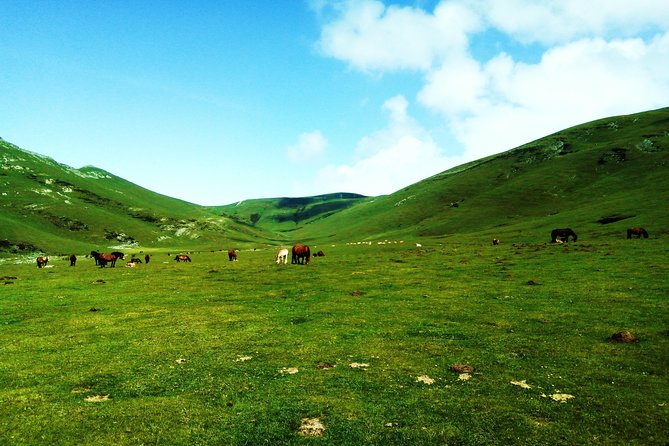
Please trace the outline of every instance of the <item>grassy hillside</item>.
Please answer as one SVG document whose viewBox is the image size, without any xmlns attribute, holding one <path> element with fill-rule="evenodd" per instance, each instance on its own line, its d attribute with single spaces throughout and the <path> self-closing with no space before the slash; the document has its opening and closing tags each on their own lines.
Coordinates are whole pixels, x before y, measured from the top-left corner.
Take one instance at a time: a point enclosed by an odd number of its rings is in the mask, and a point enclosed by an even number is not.
<svg viewBox="0 0 669 446">
<path fill-rule="evenodd" d="M 311 224 L 335 214 L 340 211 L 370 200 L 370 198 L 358 194 L 346 193 L 335 193 L 317 196 L 293 198 L 287 197 L 278 198 L 246 200 L 235 204 L 209 208 L 213 211 L 232 218 L 240 222 L 279 232 L 289 232 L 305 225 Z"/>
<path fill-rule="evenodd" d="M 74 169 L 0 140 L 0 253 L 33 252 L 88 252 L 92 246 L 136 245 L 161 248 L 215 249 L 220 247 L 271 244 L 289 244 L 296 241 L 321 242 L 469 236 L 482 240 L 494 237 L 507 240 L 546 241 L 552 227 L 572 227 L 583 239 L 621 235 L 628 226 L 643 226 L 654 236 L 666 234 L 666 198 L 669 194 L 669 107 L 633 115 L 612 117 L 570 128 L 501 154 L 453 168 L 387 196 L 373 197 L 340 193 L 309 197 L 248 200 L 226 206 L 203 207 L 157 194 L 94 167 Z"/>
<path fill-rule="evenodd" d="M 41 251 L 54 253 L 83 252 L 115 245 L 211 247 L 221 243 L 248 242 L 265 239 L 262 231 L 216 215 L 200 206 L 154 193 L 107 172 L 93 167 L 75 169 L 43 156 L 23 150 L 0 139 L 0 253 L 12 253 Z"/>
<path fill-rule="evenodd" d="M 307 240 L 372 240 L 389 238 L 460 237 L 464 234 L 520 240 L 545 241 L 552 227 L 572 227 L 583 239 L 607 236 L 620 236 L 628 226 L 642 225 L 653 235 L 667 234 L 666 198 L 669 194 L 669 108 L 633 115 L 613 117 L 570 128 L 509 151 L 448 170 L 390 195 L 362 202 L 333 216 L 296 230 L 295 235 Z"/>
</svg>

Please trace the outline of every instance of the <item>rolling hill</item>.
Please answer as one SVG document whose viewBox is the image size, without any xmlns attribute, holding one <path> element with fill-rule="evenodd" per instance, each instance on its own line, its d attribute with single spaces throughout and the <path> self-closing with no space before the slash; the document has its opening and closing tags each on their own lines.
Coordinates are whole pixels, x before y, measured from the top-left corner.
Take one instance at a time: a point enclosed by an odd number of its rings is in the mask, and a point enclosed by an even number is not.
<svg viewBox="0 0 669 446">
<path fill-rule="evenodd" d="M 0 253 L 35 252 L 86 252 L 94 247 L 122 245 L 162 248 L 219 249 L 228 246 L 253 246 L 259 244 L 287 244 L 293 241 L 322 242 L 420 238 L 474 237 L 483 240 L 494 237 L 517 240 L 546 241 L 551 228 L 569 226 L 582 238 L 619 236 L 627 226 L 642 225 L 654 236 L 667 234 L 666 198 L 669 192 L 669 107 L 631 115 L 611 117 L 569 128 L 509 151 L 450 169 L 386 196 L 375 197 L 338 193 L 312 197 L 260 199 L 215 207 L 204 207 L 154 193 L 105 171 L 91 167 L 75 169 L 0 140 Z"/>
<path fill-rule="evenodd" d="M 46 157 L 21 149 L 0 139 L 0 228 L 0 253 L 39 252 L 61 253 L 74 252 L 87 252 L 94 248 L 117 246 L 151 246 L 200 248 L 219 247 L 223 244 L 240 243 L 266 239 L 269 235 L 260 230 L 214 214 L 200 206 L 154 193 L 103 170 L 92 167 L 75 169 Z"/>
<path fill-rule="evenodd" d="M 367 200 L 311 225 L 306 225 L 294 231 L 294 236 L 307 240 L 345 240 L 349 241 L 436 237 L 459 237 L 469 233 L 480 236 L 533 241 L 546 241 L 552 227 L 569 227 L 590 237 L 619 236 L 631 225 L 645 226 L 653 235 L 668 234 L 666 200 L 669 194 L 669 107 L 637 114 L 606 118 L 564 130 L 506 152 L 456 167 L 419 182 L 387 196 Z"/>
</svg>

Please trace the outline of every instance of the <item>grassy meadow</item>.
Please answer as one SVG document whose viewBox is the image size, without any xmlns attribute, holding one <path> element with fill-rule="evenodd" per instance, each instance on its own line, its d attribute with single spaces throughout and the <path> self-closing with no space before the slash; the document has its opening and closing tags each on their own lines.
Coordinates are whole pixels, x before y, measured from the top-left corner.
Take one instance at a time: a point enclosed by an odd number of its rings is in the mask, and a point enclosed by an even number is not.
<svg viewBox="0 0 669 446">
<path fill-rule="evenodd" d="M 536 241 L 503 240 L 499 247 L 476 235 L 414 240 L 401 243 L 320 245 L 326 257 L 314 258 L 309 266 L 274 263 L 275 248 L 240 251 L 238 262 L 229 262 L 225 252 L 192 252 L 192 263 L 175 263 L 167 252 L 153 251 L 151 263 L 135 267 L 96 268 L 92 259 L 80 258 L 77 267 L 53 257 L 45 270 L 8 260 L 0 264 L 0 445 L 225 445 L 229 444 L 566 445 L 665 445 L 669 436 L 669 266 L 666 261 L 666 240 L 652 235 L 650 239 L 607 238 L 559 245 Z M 627 329 L 639 338 L 634 344 L 609 342 L 610 335 Z"/>
</svg>

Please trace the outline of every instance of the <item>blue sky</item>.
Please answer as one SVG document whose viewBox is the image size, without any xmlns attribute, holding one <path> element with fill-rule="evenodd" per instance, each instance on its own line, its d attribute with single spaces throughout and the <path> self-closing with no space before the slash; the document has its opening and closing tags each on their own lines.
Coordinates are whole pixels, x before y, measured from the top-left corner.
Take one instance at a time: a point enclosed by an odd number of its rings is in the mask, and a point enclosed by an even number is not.
<svg viewBox="0 0 669 446">
<path fill-rule="evenodd" d="M 327 0 L 255 1 L 60 1 L 2 0 L 0 12 L 0 138 L 74 167 L 94 165 L 154 191 L 203 205 L 226 204 L 253 198 L 313 195 L 332 192 L 354 192 L 370 195 L 386 194 L 464 162 L 509 149 L 571 125 L 611 115 L 631 113 L 669 105 L 669 7 L 664 0 L 553 0 L 331 1 Z"/>
</svg>

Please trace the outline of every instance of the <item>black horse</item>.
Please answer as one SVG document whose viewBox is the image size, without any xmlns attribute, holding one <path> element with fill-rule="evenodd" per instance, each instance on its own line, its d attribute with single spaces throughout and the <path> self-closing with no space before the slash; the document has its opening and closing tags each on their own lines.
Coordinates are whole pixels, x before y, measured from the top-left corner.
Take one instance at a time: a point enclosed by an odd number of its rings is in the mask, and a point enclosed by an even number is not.
<svg viewBox="0 0 669 446">
<path fill-rule="evenodd" d="M 560 229 L 556 229 L 552 230 L 551 235 L 551 243 L 557 243 L 558 238 L 563 242 L 568 242 L 570 235 L 575 243 L 577 240 L 577 235 L 572 229 L 568 228 L 562 228 Z"/>
<path fill-rule="evenodd" d="M 91 251 L 90 254 L 90 256 L 94 258 L 96 266 L 99 265 L 99 259 L 100 253 L 96 251 Z"/>
<path fill-rule="evenodd" d="M 631 239 L 633 235 L 637 237 L 637 238 L 641 238 L 643 235 L 643 238 L 647 238 L 649 237 L 648 233 L 645 229 L 640 227 L 635 227 L 637 228 L 631 228 L 627 229 L 627 239 Z"/>
<path fill-rule="evenodd" d="M 69 258 L 70 262 L 70 266 L 75 266 L 77 258 L 76 257 L 73 253 Z"/>
</svg>

